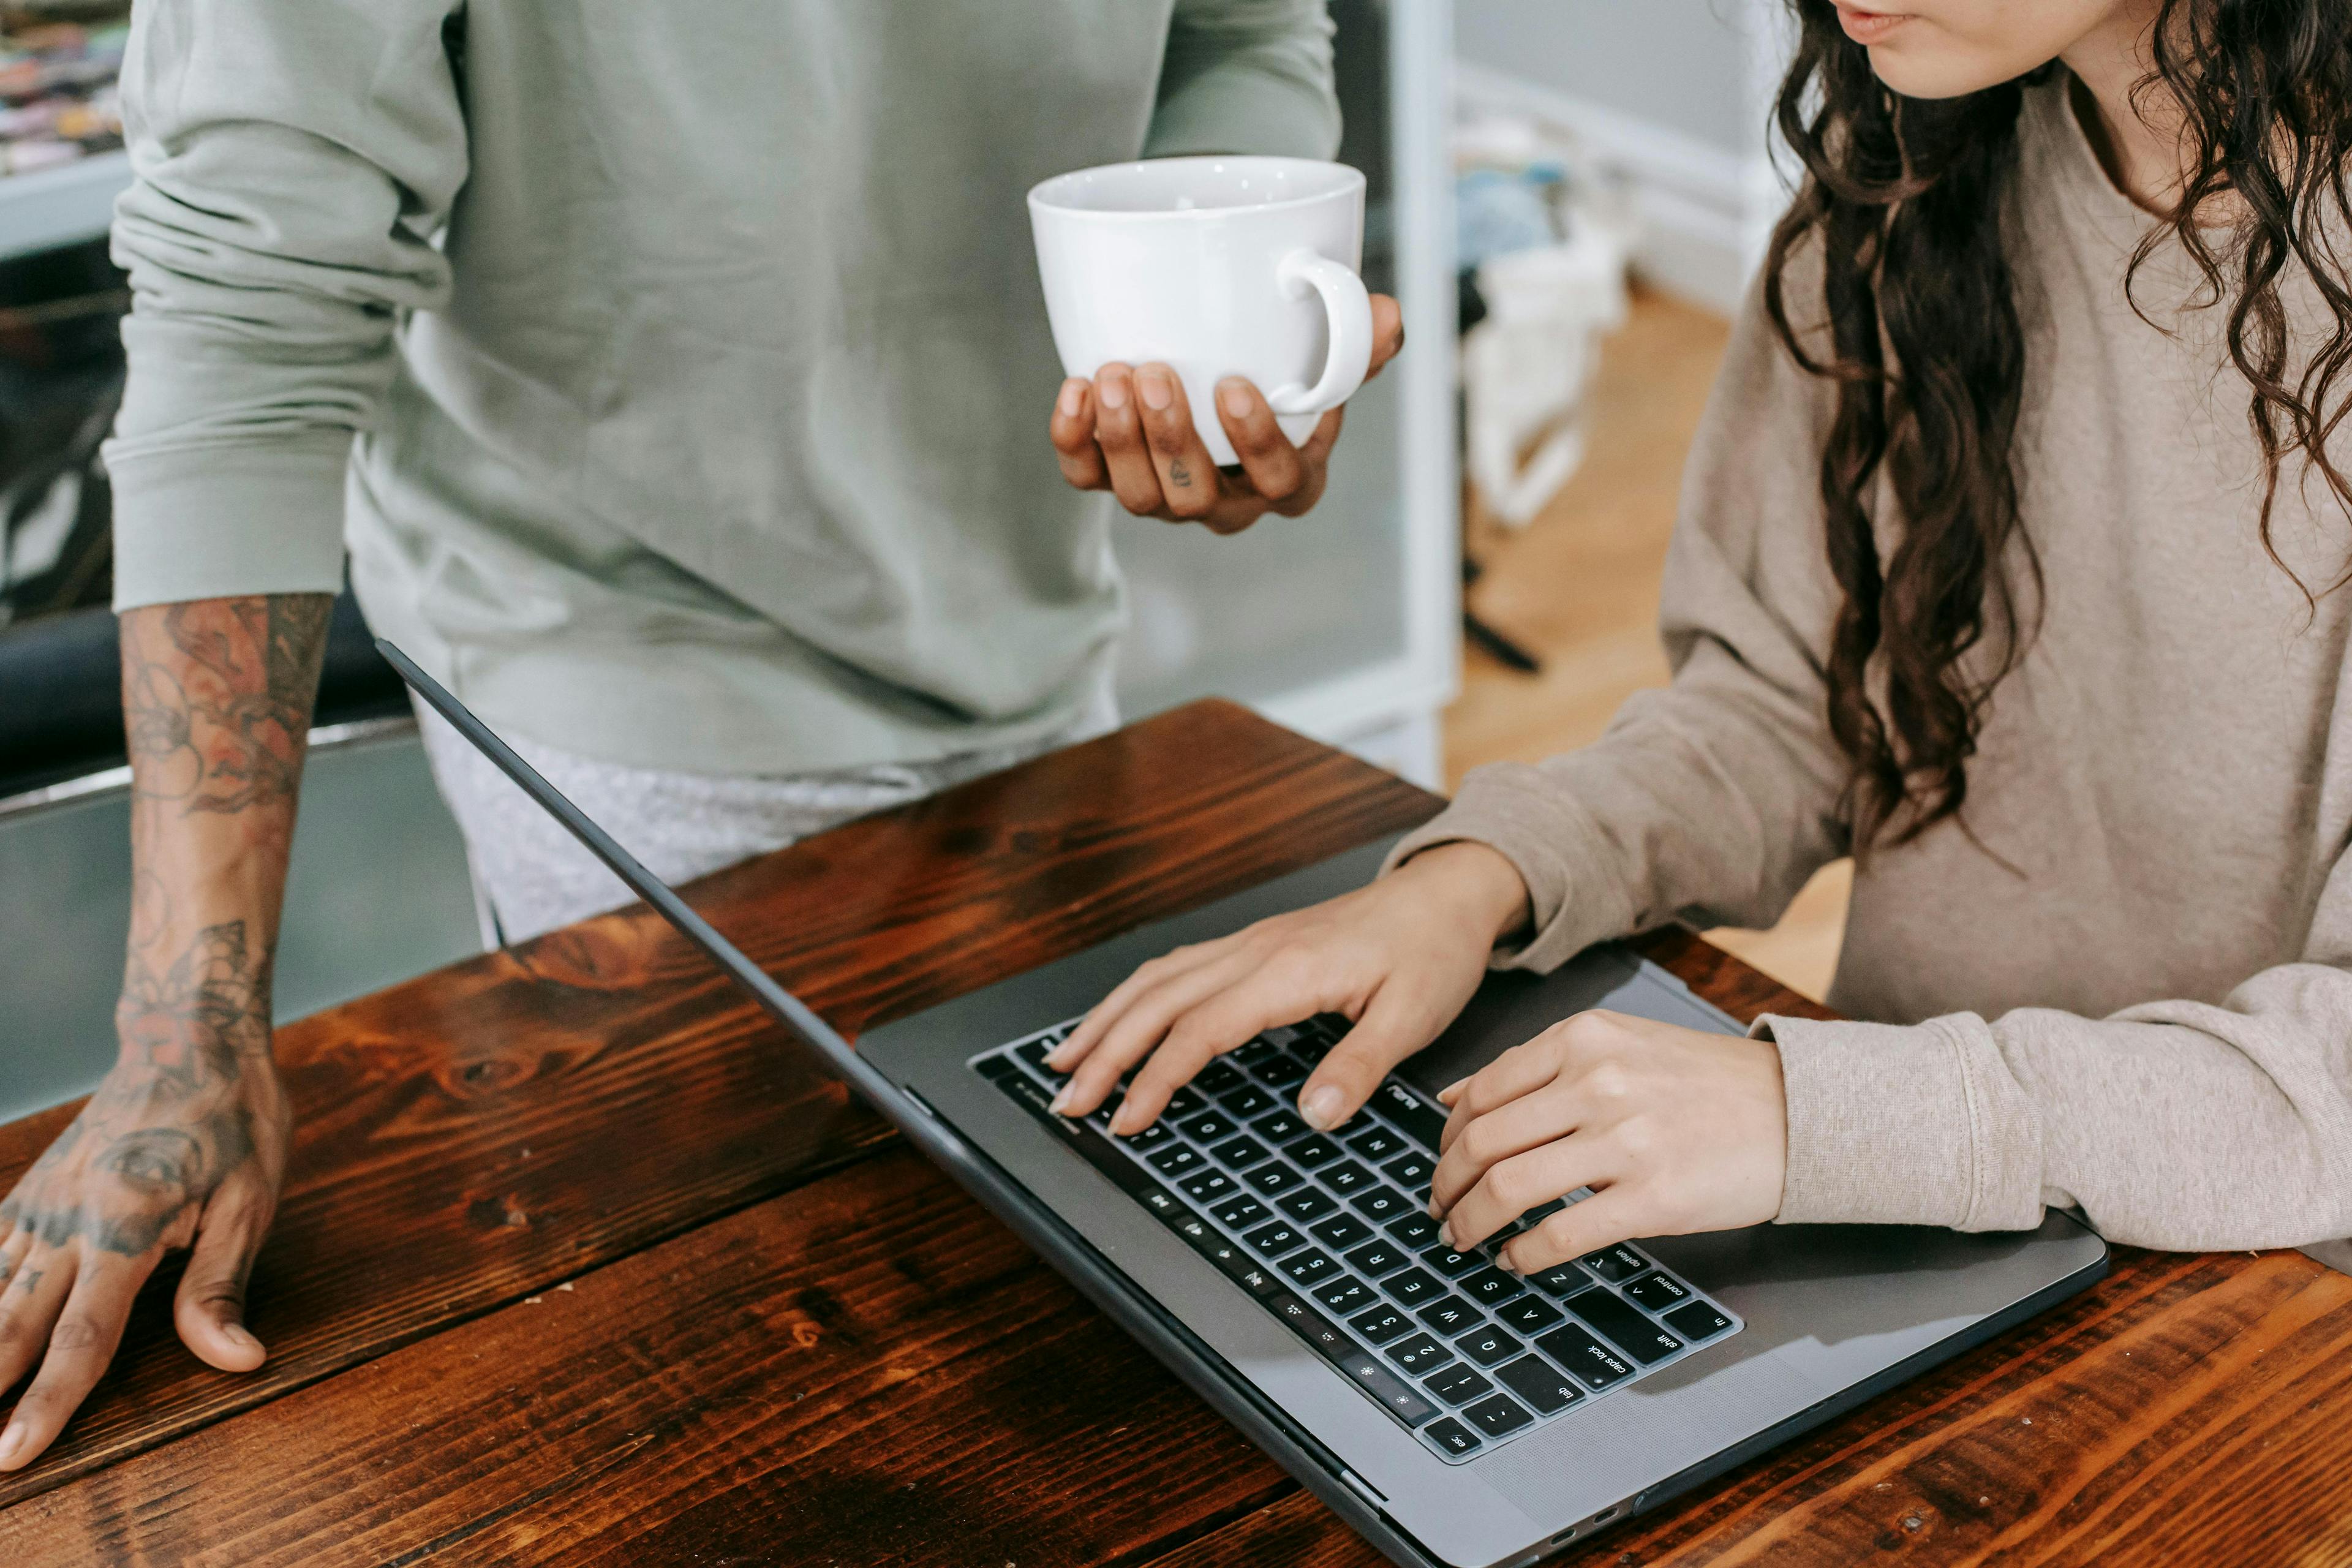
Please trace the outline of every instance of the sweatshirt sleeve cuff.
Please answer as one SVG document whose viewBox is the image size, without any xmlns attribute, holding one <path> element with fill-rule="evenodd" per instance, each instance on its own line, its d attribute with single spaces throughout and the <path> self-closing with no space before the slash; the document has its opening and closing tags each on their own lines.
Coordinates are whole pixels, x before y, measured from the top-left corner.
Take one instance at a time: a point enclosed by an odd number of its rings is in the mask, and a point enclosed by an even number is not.
<svg viewBox="0 0 2352 1568">
<path fill-rule="evenodd" d="M 2032 1227 L 2042 1216 L 2039 1131 L 2000 1063 L 1989 1025 L 1974 1015 L 1958 1014 L 1909 1026 L 1765 1016 L 1751 1031 L 1780 1051 L 1787 1109 L 1788 1147 L 1780 1223 L 1914 1224 L 1975 1231 Z"/>
<path fill-rule="evenodd" d="M 331 432 L 297 442 L 182 447 L 132 455 L 108 451 L 108 472 L 114 497 L 114 608 L 119 612 L 149 605 L 260 594 L 338 593 L 342 585 L 344 485 L 351 439 L 346 432 Z"/>
<path fill-rule="evenodd" d="M 1529 891 L 1533 934 L 1521 945 L 1496 948 L 1493 966 L 1548 973 L 1596 942 L 1626 934 L 1635 928 L 1632 899 L 1609 871 L 1612 855 L 1604 836 L 1580 811 L 1537 778 L 1533 770 L 1497 765 L 1479 770 L 1447 810 L 1399 842 L 1383 862 L 1382 875 L 1425 849 L 1451 842 L 1478 842 L 1496 849 L 1513 864 Z"/>
</svg>

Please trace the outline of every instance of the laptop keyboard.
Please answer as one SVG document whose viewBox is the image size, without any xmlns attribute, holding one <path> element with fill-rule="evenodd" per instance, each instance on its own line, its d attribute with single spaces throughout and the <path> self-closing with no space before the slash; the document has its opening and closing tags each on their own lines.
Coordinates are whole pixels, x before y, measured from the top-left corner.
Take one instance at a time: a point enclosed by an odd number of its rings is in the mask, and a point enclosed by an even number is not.
<svg viewBox="0 0 2352 1568">
<path fill-rule="evenodd" d="M 1047 1109 L 1066 1077 L 1045 1068 L 1044 1057 L 1077 1025 L 1075 1019 L 976 1057 L 971 1063 L 1349 1377 L 1400 1425 L 1448 1463 L 1471 1459 L 1739 1331 L 1739 1319 L 1630 1244 L 1615 1246 L 1523 1279 L 1496 1266 L 1495 1251 L 1514 1234 L 1588 1193 L 1542 1206 L 1466 1254 L 1447 1248 L 1425 1209 L 1445 1112 L 1392 1075 L 1350 1122 L 1318 1134 L 1296 1115 L 1296 1089 L 1349 1026 L 1327 1016 L 1270 1031 L 1206 1066 L 1154 1125 L 1129 1138 L 1107 1133 L 1120 1094 L 1079 1122 Z"/>
</svg>

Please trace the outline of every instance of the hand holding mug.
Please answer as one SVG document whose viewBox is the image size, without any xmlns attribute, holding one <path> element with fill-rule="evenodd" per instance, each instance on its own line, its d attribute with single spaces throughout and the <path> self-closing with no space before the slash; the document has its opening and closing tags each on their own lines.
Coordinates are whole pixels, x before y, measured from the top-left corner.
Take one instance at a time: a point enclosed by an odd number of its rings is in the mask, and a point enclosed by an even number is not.
<svg viewBox="0 0 2352 1568">
<path fill-rule="evenodd" d="M 1271 510 L 1297 516 L 1319 500 L 1342 403 L 1402 347 L 1402 316 L 1393 299 L 1369 295 L 1360 277 L 1365 179 L 1342 164 L 1286 158 L 1203 157 L 1155 160 L 1077 171 L 1040 184 L 1028 198 L 1053 337 L 1067 374 L 1049 428 L 1066 479 L 1080 489 L 1111 489 L 1129 511 L 1235 532 Z"/>
<path fill-rule="evenodd" d="M 1345 408 L 1328 409 L 1304 441 L 1294 444 L 1259 389 L 1242 376 L 1228 376 L 1215 386 L 1214 416 L 1236 455 L 1237 466 L 1220 468 L 1206 448 L 1181 380 L 1164 362 L 1136 367 L 1112 361 L 1090 378 L 1071 377 L 1061 387 L 1048 429 L 1066 480 L 1079 489 L 1111 489 L 1127 511 L 1171 521 L 1200 522 L 1219 533 L 1239 532 L 1270 511 L 1295 518 L 1314 508 L 1324 491 L 1329 454 L 1339 434 Z M 1370 380 L 1403 345 L 1401 309 L 1391 297 L 1371 295 L 1372 348 L 1364 380 Z"/>
</svg>

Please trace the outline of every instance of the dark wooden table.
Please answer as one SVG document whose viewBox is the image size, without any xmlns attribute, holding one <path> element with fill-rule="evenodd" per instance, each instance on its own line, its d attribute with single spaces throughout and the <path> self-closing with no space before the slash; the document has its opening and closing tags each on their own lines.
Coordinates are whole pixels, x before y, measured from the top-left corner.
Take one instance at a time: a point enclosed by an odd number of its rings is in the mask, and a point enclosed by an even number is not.
<svg viewBox="0 0 2352 1568">
<path fill-rule="evenodd" d="M 167 1278 L 147 1294 L 114 1369 L 52 1454 L 0 1484 L 0 1564 L 743 1564 L 1372 1565 L 1376 1556 L 820 1070 L 657 918 L 633 909 L 437 973 L 284 1028 L 278 1047 L 302 1120 L 279 1222 L 254 1279 L 252 1322 L 273 1355 L 250 1377 L 205 1370 L 171 1338 Z M 1569 1558 L 1581 1563 L 2336 1563 L 2352 1560 L 2352 1282 L 2296 1254 L 2176 1256 L 2123 1250 L 2107 1282 L 2053 1313 Z M 1396 779 L 1221 704 L 1203 703 L 705 879 L 696 905 L 821 1011 L 852 1032 L 1424 818 L 1438 803 Z M 1694 937 L 1668 933 L 1648 951 L 1738 1015 L 1807 1005 Z M 72 1114 L 68 1106 L 0 1129 L 0 1185 L 11 1180 Z"/>
</svg>

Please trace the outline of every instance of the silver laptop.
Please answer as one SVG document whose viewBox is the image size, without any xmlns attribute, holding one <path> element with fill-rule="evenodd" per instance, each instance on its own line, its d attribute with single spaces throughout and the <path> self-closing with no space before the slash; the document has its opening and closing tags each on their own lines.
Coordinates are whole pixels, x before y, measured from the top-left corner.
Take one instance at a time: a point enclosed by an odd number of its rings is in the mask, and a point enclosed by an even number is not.
<svg viewBox="0 0 2352 1568">
<path fill-rule="evenodd" d="M 421 696 L 937 1162 L 1226 1416 L 1398 1564 L 1485 1568 L 1528 1563 L 1680 1493 L 2091 1285 L 2106 1272 L 2107 1248 L 2092 1231 L 2057 1213 L 2034 1232 L 1970 1236 L 1918 1228 L 1766 1226 L 1617 1246 L 1524 1279 L 1494 1267 L 1491 1243 L 1466 1254 L 1447 1249 L 1423 1212 L 1442 1117 L 1433 1091 L 1573 1012 L 1601 1006 L 1706 1030 L 1742 1031 L 1666 972 L 1612 943 L 1591 949 L 1548 977 L 1493 974 L 1454 1026 L 1385 1082 L 1363 1114 L 1325 1135 L 1297 1118 L 1295 1089 L 1349 1026 L 1328 1016 L 1270 1030 L 1210 1065 L 1144 1134 L 1110 1138 L 1105 1111 L 1075 1122 L 1045 1110 L 1059 1079 L 1041 1059 L 1087 1009 L 1145 960 L 1363 884 L 1388 846 L 1371 844 L 868 1033 L 856 1050 L 654 878 L 396 647 L 378 646 Z"/>
</svg>

